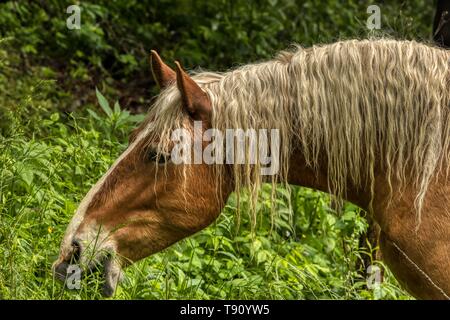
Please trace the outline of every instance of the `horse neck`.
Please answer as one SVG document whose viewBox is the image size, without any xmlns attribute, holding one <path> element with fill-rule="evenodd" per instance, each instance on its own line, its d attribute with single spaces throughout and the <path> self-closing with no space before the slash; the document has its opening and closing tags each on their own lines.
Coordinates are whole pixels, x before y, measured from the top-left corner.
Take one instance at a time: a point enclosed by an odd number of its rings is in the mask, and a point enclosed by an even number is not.
<svg viewBox="0 0 450 320">
<path fill-rule="evenodd" d="M 291 184 L 310 188 L 329 193 L 330 191 L 328 182 L 327 167 L 325 160 L 321 159 L 318 166 L 314 168 L 312 166 L 308 165 L 303 155 L 299 151 L 295 151 L 292 155 L 289 161 L 290 161 L 287 182 Z M 345 199 L 354 203 L 364 209 L 368 210 L 371 199 L 370 191 L 365 188 L 356 188 L 349 182 L 347 188 L 345 191 L 344 189 Z"/>
</svg>

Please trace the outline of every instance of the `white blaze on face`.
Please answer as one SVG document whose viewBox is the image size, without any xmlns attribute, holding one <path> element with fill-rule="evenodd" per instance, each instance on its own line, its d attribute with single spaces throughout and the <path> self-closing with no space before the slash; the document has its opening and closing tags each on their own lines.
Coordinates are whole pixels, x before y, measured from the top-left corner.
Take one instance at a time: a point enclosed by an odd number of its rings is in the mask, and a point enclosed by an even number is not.
<svg viewBox="0 0 450 320">
<path fill-rule="evenodd" d="M 104 230 L 104 228 L 98 225 L 92 225 L 85 229 L 82 234 L 76 234 L 79 227 L 83 221 L 88 208 L 93 198 L 99 191 L 108 177 L 122 160 L 126 158 L 130 153 L 147 134 L 148 128 L 144 128 L 140 133 L 132 144 L 127 148 L 102 177 L 90 190 L 81 202 L 66 230 L 65 235 L 61 244 L 59 258 L 57 262 L 61 262 L 68 257 L 68 256 L 72 251 L 72 241 L 75 235 L 82 241 L 86 242 L 90 246 L 96 243 L 95 249 L 114 249 L 114 244 L 110 241 L 105 241 L 109 234 L 109 230 Z"/>
</svg>

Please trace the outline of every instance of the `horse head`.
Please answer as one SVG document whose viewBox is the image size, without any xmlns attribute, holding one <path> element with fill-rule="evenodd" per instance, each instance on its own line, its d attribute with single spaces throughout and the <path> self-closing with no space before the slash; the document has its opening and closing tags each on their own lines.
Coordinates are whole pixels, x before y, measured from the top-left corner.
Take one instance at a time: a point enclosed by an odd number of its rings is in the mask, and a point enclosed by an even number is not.
<svg viewBox="0 0 450 320">
<path fill-rule="evenodd" d="M 159 251 L 184 238 L 202 229 L 214 221 L 219 214 L 230 190 L 227 184 L 218 183 L 211 166 L 203 163 L 195 164 L 175 164 L 171 156 L 174 145 L 172 141 L 161 141 L 171 135 L 162 135 L 163 127 L 155 127 L 155 121 L 160 117 L 165 117 L 164 110 L 175 110 L 176 116 L 183 130 L 194 137 L 194 121 L 201 121 L 200 131 L 209 129 L 212 112 L 211 102 L 209 96 L 194 79 L 187 74 L 176 61 L 176 72 L 165 64 L 154 50 L 152 53 L 151 64 L 155 80 L 163 91 L 153 107 L 161 109 L 149 114 L 149 118 L 132 132 L 128 147 L 105 174 L 90 190 L 81 202 L 67 229 L 60 248 L 59 258 L 54 264 L 55 275 L 64 280 L 67 276 L 67 267 L 74 263 L 84 269 L 92 269 L 100 265 L 105 267 L 105 285 L 102 293 L 108 296 L 113 294 L 123 267 Z"/>
</svg>

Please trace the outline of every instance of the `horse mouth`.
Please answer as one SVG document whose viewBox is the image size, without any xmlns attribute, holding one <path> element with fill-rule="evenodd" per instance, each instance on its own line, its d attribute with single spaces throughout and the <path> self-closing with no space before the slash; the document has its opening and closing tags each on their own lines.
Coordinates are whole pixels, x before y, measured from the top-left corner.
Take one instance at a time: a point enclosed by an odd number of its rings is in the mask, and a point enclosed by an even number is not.
<svg viewBox="0 0 450 320">
<path fill-rule="evenodd" d="M 61 281 L 66 281 L 68 273 L 69 263 L 65 261 L 63 261 L 59 263 L 56 262 L 53 267 L 53 274 L 55 278 Z"/>
<path fill-rule="evenodd" d="M 53 274 L 55 278 L 64 283 L 64 286 L 68 289 L 81 289 L 82 279 L 88 274 L 92 274 L 101 272 L 104 283 L 102 289 L 102 295 L 105 297 L 110 297 L 114 295 L 118 283 L 122 276 L 119 264 L 115 260 L 114 256 L 110 254 L 103 254 L 101 257 L 84 264 L 77 263 L 73 258 L 68 261 L 66 260 L 59 260 L 54 263 L 53 268 Z"/>
</svg>

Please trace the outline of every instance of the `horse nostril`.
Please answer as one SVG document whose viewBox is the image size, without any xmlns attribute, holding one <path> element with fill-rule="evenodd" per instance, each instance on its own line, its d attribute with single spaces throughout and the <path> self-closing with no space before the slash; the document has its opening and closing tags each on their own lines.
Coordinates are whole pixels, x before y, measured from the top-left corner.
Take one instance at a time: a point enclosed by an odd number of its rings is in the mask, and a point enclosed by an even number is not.
<svg viewBox="0 0 450 320">
<path fill-rule="evenodd" d="M 80 244 L 78 240 L 77 239 L 73 239 L 72 242 L 72 246 L 75 247 L 80 247 Z"/>
<path fill-rule="evenodd" d="M 81 247 L 80 243 L 77 239 L 73 239 L 71 244 L 73 248 L 73 257 L 76 262 L 79 258 L 81 253 Z"/>
</svg>

